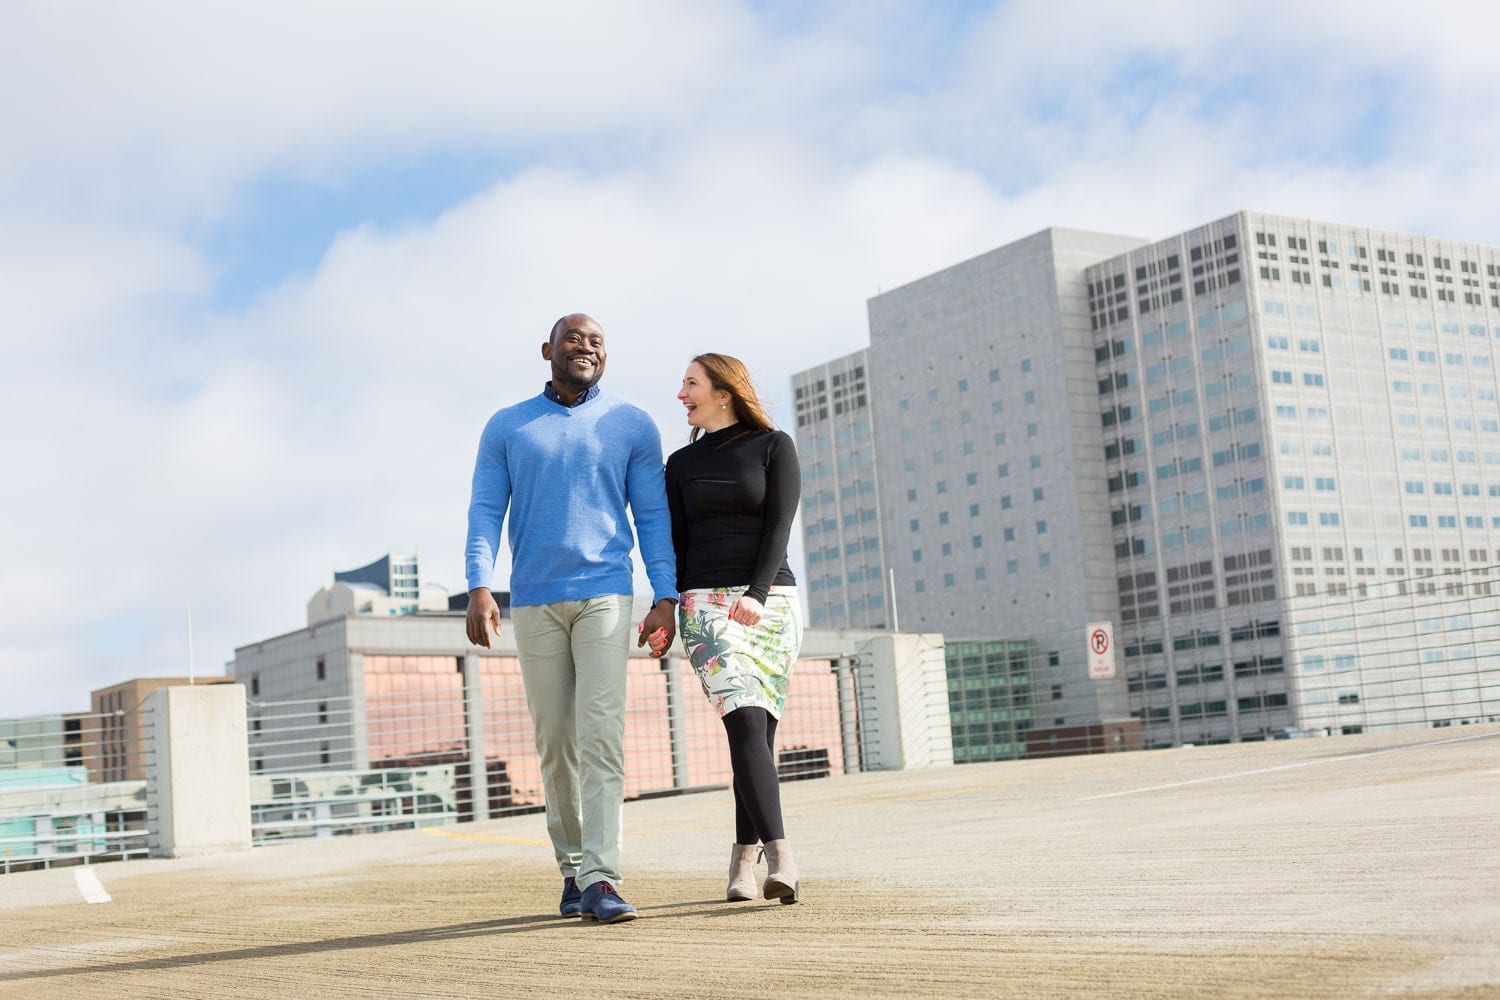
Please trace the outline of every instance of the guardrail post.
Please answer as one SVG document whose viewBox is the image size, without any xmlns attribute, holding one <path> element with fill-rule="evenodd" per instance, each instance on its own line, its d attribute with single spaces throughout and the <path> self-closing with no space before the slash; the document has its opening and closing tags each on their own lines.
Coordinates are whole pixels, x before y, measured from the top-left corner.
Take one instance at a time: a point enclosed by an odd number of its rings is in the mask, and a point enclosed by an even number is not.
<svg viewBox="0 0 1500 1000">
<path fill-rule="evenodd" d="M 855 773 L 863 769 L 860 750 L 857 699 L 854 680 L 855 657 L 837 658 L 830 661 L 830 668 L 836 678 L 839 722 L 844 774 Z"/>
<path fill-rule="evenodd" d="M 153 854 L 171 857 L 192 857 L 251 848 L 248 750 L 245 687 L 236 683 L 161 688 L 148 695 L 146 709 L 153 721 L 150 738 L 153 751 L 147 769 L 147 801 L 155 804 L 157 823 L 151 845 Z"/>
<path fill-rule="evenodd" d="M 313 809 L 313 818 L 316 824 L 314 837 L 318 839 L 327 839 L 333 836 L 331 804 L 327 802 L 318 802 Z"/>
<path fill-rule="evenodd" d="M 689 773 L 686 731 L 679 665 L 679 658 L 671 654 L 661 657 L 660 666 L 665 678 L 673 778 L 673 787 L 679 789 L 689 787 Z"/>
<path fill-rule="evenodd" d="M 470 789 L 471 821 L 481 821 L 489 818 L 489 796 L 484 723 L 481 657 L 467 653 L 463 658 L 464 706 Z"/>
</svg>

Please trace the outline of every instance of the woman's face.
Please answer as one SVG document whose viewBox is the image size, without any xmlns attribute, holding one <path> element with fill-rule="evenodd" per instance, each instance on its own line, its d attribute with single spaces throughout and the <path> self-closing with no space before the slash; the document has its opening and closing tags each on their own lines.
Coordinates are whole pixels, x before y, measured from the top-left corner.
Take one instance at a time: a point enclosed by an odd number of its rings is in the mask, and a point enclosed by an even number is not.
<svg viewBox="0 0 1500 1000">
<path fill-rule="evenodd" d="M 729 394 L 722 390 L 715 390 L 704 367 L 695 361 L 688 366 L 677 398 L 685 406 L 688 425 L 711 430 L 723 425 L 729 413 L 728 408 Z"/>
</svg>

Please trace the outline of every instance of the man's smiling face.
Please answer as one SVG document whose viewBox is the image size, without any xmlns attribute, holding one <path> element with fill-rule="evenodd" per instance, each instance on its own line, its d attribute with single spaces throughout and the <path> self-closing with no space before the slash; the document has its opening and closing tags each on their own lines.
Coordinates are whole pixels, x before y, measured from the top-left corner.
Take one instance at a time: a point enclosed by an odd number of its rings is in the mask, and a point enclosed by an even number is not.
<svg viewBox="0 0 1500 1000">
<path fill-rule="evenodd" d="M 573 314 L 559 321 L 549 342 L 543 345 L 543 357 L 551 362 L 553 387 L 579 395 L 598 382 L 603 373 L 607 357 L 602 329 L 592 318 L 582 314 Z"/>
</svg>

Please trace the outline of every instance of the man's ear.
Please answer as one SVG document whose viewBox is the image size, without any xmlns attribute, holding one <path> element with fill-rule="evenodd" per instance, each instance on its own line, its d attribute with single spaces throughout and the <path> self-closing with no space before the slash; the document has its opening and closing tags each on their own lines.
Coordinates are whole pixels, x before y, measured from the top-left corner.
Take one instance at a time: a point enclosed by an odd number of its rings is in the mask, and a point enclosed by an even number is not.
<svg viewBox="0 0 1500 1000">
<path fill-rule="evenodd" d="M 550 340 L 544 342 L 541 346 L 541 354 L 543 359 L 550 361 L 552 352 L 552 345 Z"/>
</svg>

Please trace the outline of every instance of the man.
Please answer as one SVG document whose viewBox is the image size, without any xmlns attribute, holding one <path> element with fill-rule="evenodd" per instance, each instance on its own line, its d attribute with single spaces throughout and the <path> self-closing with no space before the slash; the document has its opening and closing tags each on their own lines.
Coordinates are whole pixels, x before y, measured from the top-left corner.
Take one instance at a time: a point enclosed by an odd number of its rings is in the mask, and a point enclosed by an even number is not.
<svg viewBox="0 0 1500 1000">
<path fill-rule="evenodd" d="M 558 320 L 540 351 L 551 366 L 551 378 L 540 395 L 495 413 L 482 433 L 473 479 L 466 555 L 469 595 L 467 630 L 469 641 L 487 648 L 502 626 L 498 606 L 489 590 L 503 521 L 509 509 L 512 620 L 543 779 L 548 829 L 564 883 L 560 914 L 608 923 L 635 919 L 637 910 L 619 896 L 626 665 L 633 586 L 631 515 L 655 600 L 639 629 L 638 645 L 648 642 L 657 656 L 674 637 L 675 571 L 659 432 L 645 411 L 602 394 L 598 386 L 606 361 L 604 333 L 590 316 L 573 313 Z"/>
</svg>

